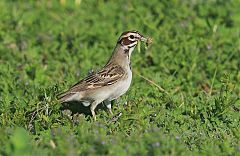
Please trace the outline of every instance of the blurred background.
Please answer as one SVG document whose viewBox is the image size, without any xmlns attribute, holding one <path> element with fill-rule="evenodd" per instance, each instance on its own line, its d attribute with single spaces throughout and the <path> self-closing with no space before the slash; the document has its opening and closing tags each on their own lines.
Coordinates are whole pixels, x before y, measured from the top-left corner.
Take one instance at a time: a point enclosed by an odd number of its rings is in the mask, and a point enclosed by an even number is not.
<svg viewBox="0 0 240 156">
<path fill-rule="evenodd" d="M 100 0 L 96 1 L 90 0 L 32 0 L 28 1 L 0 0 L 0 7 L 0 148 L 0 155 L 30 155 L 34 154 L 45 155 L 113 154 L 117 152 L 121 155 L 155 155 L 162 154 L 166 155 L 207 154 L 214 155 L 218 154 L 229 155 L 239 154 L 240 71 L 240 0 L 234 0 L 132 0 L 126 1 Z M 136 49 L 132 56 L 133 82 L 129 92 L 114 104 L 114 113 L 123 112 L 123 116 L 115 123 L 108 123 L 110 116 L 104 111 L 97 111 L 99 122 L 92 122 L 90 117 L 77 114 L 64 115 L 60 110 L 60 105 L 56 100 L 56 95 L 81 79 L 92 69 L 97 70 L 104 66 L 110 56 L 121 33 L 128 30 L 137 30 L 146 36 L 153 37 L 153 44 L 146 50 L 142 44 L 140 50 Z M 127 100 L 129 105 L 122 106 Z"/>
</svg>

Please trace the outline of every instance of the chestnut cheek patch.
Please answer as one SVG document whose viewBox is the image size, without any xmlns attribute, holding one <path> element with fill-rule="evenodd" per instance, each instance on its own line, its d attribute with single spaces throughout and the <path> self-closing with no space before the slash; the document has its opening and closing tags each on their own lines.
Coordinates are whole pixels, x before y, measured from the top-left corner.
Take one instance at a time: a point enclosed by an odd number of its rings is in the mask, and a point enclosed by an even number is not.
<svg viewBox="0 0 240 156">
<path fill-rule="evenodd" d="M 129 45 L 135 42 L 136 41 L 132 41 L 128 39 L 128 37 L 124 38 L 123 38 L 121 42 L 122 42 L 123 45 Z"/>
</svg>

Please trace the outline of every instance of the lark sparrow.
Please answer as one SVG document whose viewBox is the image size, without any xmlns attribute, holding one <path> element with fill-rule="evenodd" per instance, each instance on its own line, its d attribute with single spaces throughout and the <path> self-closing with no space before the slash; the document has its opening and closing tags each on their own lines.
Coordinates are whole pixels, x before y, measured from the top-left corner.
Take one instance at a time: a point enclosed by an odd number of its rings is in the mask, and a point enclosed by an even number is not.
<svg viewBox="0 0 240 156">
<path fill-rule="evenodd" d="M 88 76 L 76 84 L 72 86 L 69 90 L 59 95 L 58 98 L 61 103 L 75 101 L 81 102 L 85 106 L 89 106 L 94 120 L 96 120 L 95 108 L 96 108 L 98 104 L 104 102 L 108 109 L 111 114 L 113 114 L 111 108 L 111 101 L 119 97 L 125 93 L 129 89 L 131 82 L 132 78 L 131 63 L 130 58 L 133 51 L 140 40 L 148 44 L 150 42 L 150 38 L 146 38 L 137 31 L 128 31 L 123 33 L 122 33 L 118 40 L 115 48 L 109 60 L 105 66 L 99 71 Z"/>
</svg>

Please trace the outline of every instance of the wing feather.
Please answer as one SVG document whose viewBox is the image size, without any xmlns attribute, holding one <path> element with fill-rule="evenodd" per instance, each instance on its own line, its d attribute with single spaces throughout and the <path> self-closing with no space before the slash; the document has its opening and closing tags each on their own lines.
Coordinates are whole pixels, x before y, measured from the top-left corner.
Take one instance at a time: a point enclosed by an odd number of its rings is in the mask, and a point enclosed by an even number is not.
<svg viewBox="0 0 240 156">
<path fill-rule="evenodd" d="M 64 101 L 64 99 L 70 96 L 74 93 L 83 91 L 88 90 L 93 90 L 101 87 L 108 86 L 114 84 L 125 75 L 124 69 L 121 66 L 110 64 L 106 66 L 101 70 L 95 73 L 88 76 L 84 79 L 80 81 L 74 85 L 67 91 L 63 93 L 58 96 L 60 100 L 60 101 Z"/>
</svg>

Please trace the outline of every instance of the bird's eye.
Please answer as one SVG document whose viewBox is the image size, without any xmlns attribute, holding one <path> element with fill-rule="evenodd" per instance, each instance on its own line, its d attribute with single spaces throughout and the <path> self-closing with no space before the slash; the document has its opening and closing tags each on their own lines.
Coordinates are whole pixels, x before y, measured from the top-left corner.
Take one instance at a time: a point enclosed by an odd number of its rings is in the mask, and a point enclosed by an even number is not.
<svg viewBox="0 0 240 156">
<path fill-rule="evenodd" d="M 132 35 L 128 36 L 131 38 L 129 39 L 134 39 L 134 36 Z"/>
</svg>

